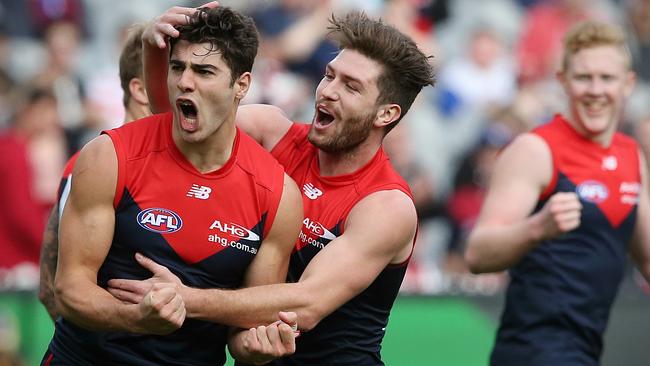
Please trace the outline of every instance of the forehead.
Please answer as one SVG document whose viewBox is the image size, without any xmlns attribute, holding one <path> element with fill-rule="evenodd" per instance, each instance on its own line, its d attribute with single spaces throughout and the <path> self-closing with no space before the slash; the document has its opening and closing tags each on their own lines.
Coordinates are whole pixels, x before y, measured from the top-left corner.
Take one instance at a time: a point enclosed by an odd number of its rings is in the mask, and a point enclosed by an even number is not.
<svg viewBox="0 0 650 366">
<path fill-rule="evenodd" d="M 380 64 L 355 50 L 343 49 L 328 65 L 337 72 L 345 76 L 356 79 L 367 85 L 377 84 L 376 83 L 381 73 L 382 69 Z"/>
<path fill-rule="evenodd" d="M 629 66 L 629 62 L 625 54 L 620 48 L 613 46 L 597 46 L 583 49 L 571 56 L 568 61 L 568 69 L 573 72 L 588 73 L 592 72 L 621 73 L 628 71 Z"/>
<path fill-rule="evenodd" d="M 185 40 L 179 40 L 174 46 L 171 52 L 170 58 L 173 59 L 185 62 L 189 62 L 199 64 L 210 64 L 214 66 L 223 66 L 225 63 L 219 50 L 215 49 L 213 51 L 213 46 L 209 42 L 199 43 L 192 43 Z"/>
</svg>

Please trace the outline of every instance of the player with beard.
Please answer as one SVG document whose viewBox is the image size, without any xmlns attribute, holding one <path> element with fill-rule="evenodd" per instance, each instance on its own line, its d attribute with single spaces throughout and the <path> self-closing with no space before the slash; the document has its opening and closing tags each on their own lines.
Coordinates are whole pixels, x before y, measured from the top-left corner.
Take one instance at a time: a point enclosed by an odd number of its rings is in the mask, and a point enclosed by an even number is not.
<svg viewBox="0 0 650 366">
<path fill-rule="evenodd" d="M 423 54 L 412 40 L 389 25 L 355 12 L 341 18 L 331 17 L 330 37 L 339 43 L 341 51 L 329 64 L 316 91 L 315 115 L 311 125 L 292 123 L 278 108 L 261 105 L 241 106 L 238 112 L 237 124 L 274 155 L 302 189 L 305 218 L 291 258 L 288 283 L 229 291 L 194 289 L 183 282 L 179 290 L 186 302 L 188 316 L 220 322 L 227 318 L 246 319 L 256 314 L 265 314 L 270 321 L 278 310 L 296 311 L 303 334 L 296 341 L 297 350 L 294 355 L 273 361 L 277 365 L 382 365 L 380 350 L 390 311 L 396 297 L 412 252 L 417 229 L 417 217 L 411 193 L 405 181 L 396 173 L 382 148 L 383 138 L 404 116 L 422 87 L 433 84 L 433 70 L 428 57 Z M 145 68 L 148 90 L 157 108 L 167 109 L 163 86 L 157 84 L 164 72 L 165 37 L 176 37 L 173 27 L 184 23 L 183 8 L 172 8 L 158 18 L 152 25 L 154 37 L 145 40 Z M 164 267 L 149 262 L 147 266 L 156 274 L 150 281 L 113 280 L 109 284 L 111 293 L 125 301 L 137 302 L 155 282 L 179 283 Z"/>
<path fill-rule="evenodd" d="M 646 279 L 650 280 L 650 235 L 646 164 L 634 140 L 617 132 L 626 98 L 632 92 L 635 77 L 630 68 L 630 54 L 625 44 L 623 31 L 616 26 L 590 21 L 573 28 L 565 37 L 563 64 L 557 76 L 569 100 L 569 116 L 557 115 L 549 122 L 518 138 L 504 150 L 496 164 L 489 189 L 477 223 L 469 238 L 466 260 L 474 273 L 509 270 L 511 278 L 506 297 L 506 302 L 490 363 L 495 366 L 522 365 L 598 365 L 603 346 L 602 337 L 617 290 L 625 272 L 629 252 Z"/>
<path fill-rule="evenodd" d="M 71 191 L 61 219 L 59 254 L 55 280 L 55 297 L 59 313 L 53 338 L 43 360 L 43 365 L 219 365 L 225 362 L 225 348 L 230 322 L 215 323 L 198 319 L 187 320 L 184 300 L 175 284 L 156 284 L 135 304 L 122 303 L 106 291 L 107 281 L 113 278 L 147 279 L 152 274 L 137 264 L 146 256 L 164 264 L 185 283 L 196 288 L 235 288 L 281 282 L 285 279 L 291 251 L 301 223 L 302 206 L 299 190 L 271 155 L 235 126 L 236 107 L 247 92 L 251 81 L 250 71 L 257 52 L 258 36 L 252 19 L 230 9 L 220 8 L 193 10 L 170 46 L 167 88 L 173 108 L 171 112 L 151 116 L 103 133 L 84 147 L 74 167 Z M 280 354 L 293 352 L 295 314 L 278 313 L 271 324 L 233 335 L 231 344 L 245 360 L 257 362 L 261 353 L 245 353 L 244 344 L 281 345 Z M 240 326 L 262 324 L 236 322 Z"/>
</svg>

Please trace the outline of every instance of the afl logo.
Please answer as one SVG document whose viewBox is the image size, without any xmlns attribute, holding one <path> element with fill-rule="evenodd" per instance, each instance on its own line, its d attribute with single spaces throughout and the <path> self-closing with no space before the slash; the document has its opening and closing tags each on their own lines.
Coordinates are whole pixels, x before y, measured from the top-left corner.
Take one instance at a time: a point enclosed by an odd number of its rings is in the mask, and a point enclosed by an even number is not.
<svg viewBox="0 0 650 366">
<path fill-rule="evenodd" d="M 150 208 L 140 212 L 137 216 L 138 224 L 143 228 L 150 231 L 158 233 L 172 233 L 180 230 L 182 226 L 182 220 L 178 214 L 170 210 L 162 208 Z"/>
<path fill-rule="evenodd" d="M 608 198 L 608 190 L 606 186 L 600 182 L 592 180 L 590 180 L 582 183 L 576 188 L 576 192 L 580 197 L 586 201 L 591 202 L 597 204 L 602 202 Z"/>
</svg>

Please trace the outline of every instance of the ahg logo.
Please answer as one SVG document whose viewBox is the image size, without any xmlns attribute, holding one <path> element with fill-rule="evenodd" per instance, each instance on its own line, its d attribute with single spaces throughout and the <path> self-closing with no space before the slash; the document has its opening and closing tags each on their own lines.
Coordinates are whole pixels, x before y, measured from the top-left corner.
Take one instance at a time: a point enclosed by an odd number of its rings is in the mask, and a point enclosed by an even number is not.
<svg viewBox="0 0 650 366">
<path fill-rule="evenodd" d="M 150 208 L 142 211 L 137 215 L 137 223 L 143 228 L 150 231 L 158 233 L 172 233 L 180 230 L 182 226 L 182 220 L 178 214 L 170 210 L 162 208 Z"/>
</svg>

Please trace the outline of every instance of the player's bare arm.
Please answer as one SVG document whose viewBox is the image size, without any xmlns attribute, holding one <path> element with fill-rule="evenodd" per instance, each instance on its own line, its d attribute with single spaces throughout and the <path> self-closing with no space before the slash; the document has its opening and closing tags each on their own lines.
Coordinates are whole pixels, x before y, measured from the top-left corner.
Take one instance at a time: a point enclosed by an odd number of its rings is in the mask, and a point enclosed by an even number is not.
<svg viewBox="0 0 650 366">
<path fill-rule="evenodd" d="M 301 227 L 303 215 L 302 206 L 302 198 L 295 182 L 285 173 L 283 192 L 276 216 L 268 236 L 264 240 L 259 251 L 247 271 L 243 287 L 258 286 L 284 282 L 286 278 L 290 255 Z M 248 329 L 232 328 L 228 339 L 228 349 L 235 359 L 249 363 L 256 363 L 267 362 L 273 359 L 295 353 L 296 348 L 294 329 L 297 321 L 295 313 L 275 313 L 273 318 Z M 188 291 L 185 296 L 193 301 L 192 291 Z M 199 307 L 210 306 L 207 302 Z M 237 307 L 238 303 L 230 306 Z"/>
<path fill-rule="evenodd" d="M 74 168 L 71 192 L 61 219 L 59 234 L 60 245 L 58 263 L 55 281 L 57 308 L 63 317 L 82 327 L 93 330 L 118 330 L 147 333 L 166 334 L 180 327 L 184 320 L 185 312 L 183 300 L 173 287 L 154 286 L 138 304 L 125 304 L 116 299 L 96 283 L 98 270 L 105 259 L 111 244 L 115 223 L 115 213 L 113 205 L 117 179 L 117 159 L 113 145 L 109 137 L 103 134 L 91 142 L 83 149 Z"/>
<path fill-rule="evenodd" d="M 472 271 L 476 273 L 500 271 L 508 268 L 515 264 L 529 251 L 538 245 L 541 240 L 552 238 L 579 226 L 580 220 L 581 205 L 576 194 L 572 192 L 561 192 L 554 194 L 540 211 L 531 215 L 544 188 L 551 182 L 553 169 L 551 153 L 546 144 L 540 137 L 530 134 L 523 134 L 502 152 L 495 166 L 488 192 L 477 223 L 468 240 L 468 246 L 465 257 Z"/>
<path fill-rule="evenodd" d="M 54 295 L 54 281 L 56 270 L 58 254 L 58 228 L 59 226 L 58 201 L 52 209 L 44 232 L 40 255 L 40 272 L 39 295 L 39 299 L 46 309 L 53 322 L 58 317 Z"/>
<path fill-rule="evenodd" d="M 640 272 L 649 283 L 650 281 L 650 225 L 647 224 L 650 219 L 650 206 L 648 192 L 648 171 L 646 162 L 643 153 L 639 152 L 639 157 L 641 177 L 641 181 L 637 211 L 637 218 L 634 233 L 630 247 L 631 256 Z"/>
</svg>

